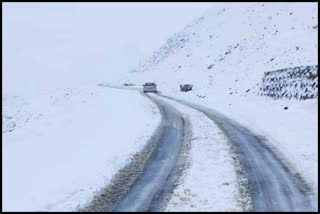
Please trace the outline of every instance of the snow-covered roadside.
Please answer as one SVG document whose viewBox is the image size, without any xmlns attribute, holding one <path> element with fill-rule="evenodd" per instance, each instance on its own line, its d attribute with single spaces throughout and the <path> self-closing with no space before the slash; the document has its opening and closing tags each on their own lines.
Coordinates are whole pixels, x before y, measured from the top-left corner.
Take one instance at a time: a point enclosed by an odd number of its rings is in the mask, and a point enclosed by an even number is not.
<svg viewBox="0 0 320 214">
<path fill-rule="evenodd" d="M 180 184 L 176 187 L 165 211 L 243 211 L 243 205 L 248 209 L 250 203 L 249 198 L 244 198 L 240 195 L 239 186 L 236 173 L 237 168 L 234 164 L 233 158 L 235 158 L 230 149 L 230 144 L 220 129 L 208 118 L 202 113 L 178 103 L 164 98 L 161 98 L 178 109 L 181 113 L 186 115 L 191 120 L 192 133 L 192 137 L 190 155 L 191 163 L 190 168 L 186 169 L 185 173 L 182 175 Z"/>
<path fill-rule="evenodd" d="M 303 176 L 306 181 L 310 184 L 316 194 L 318 190 L 318 114 L 317 105 L 318 107 L 318 100 L 314 99 L 301 101 L 284 99 L 278 100 L 274 100 L 268 97 L 259 97 L 253 94 L 245 96 L 237 96 L 227 95 L 221 96 L 217 93 L 208 93 L 207 97 L 203 98 L 197 97 L 195 92 L 184 93 L 178 92 L 170 95 L 187 100 L 191 102 L 200 104 L 218 111 L 235 120 L 257 134 L 266 137 Z M 283 107 L 288 107 L 287 111 Z"/>
<path fill-rule="evenodd" d="M 130 157 L 142 148 L 158 125 L 161 119 L 159 111 L 155 104 L 143 97 L 136 91 L 129 91 L 105 88 L 97 86 L 82 87 L 75 96 L 68 94 L 72 98 L 63 101 L 58 105 L 54 106 L 40 117 L 27 123 L 11 132 L 2 133 L 3 144 L 2 149 L 3 160 L 2 167 L 3 179 L 2 183 L 3 187 L 2 197 L 3 211 L 71 211 L 83 206 L 88 202 L 99 189 L 107 185 L 112 177 L 117 171 L 128 163 Z M 34 98 L 28 108 L 33 115 L 37 114 L 42 105 Z"/>
</svg>

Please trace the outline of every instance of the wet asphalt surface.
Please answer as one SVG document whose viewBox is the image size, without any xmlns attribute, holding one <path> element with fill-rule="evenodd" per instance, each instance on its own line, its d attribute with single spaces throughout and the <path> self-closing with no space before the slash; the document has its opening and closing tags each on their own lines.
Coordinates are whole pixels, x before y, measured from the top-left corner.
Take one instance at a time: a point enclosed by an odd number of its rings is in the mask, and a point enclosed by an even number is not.
<svg viewBox="0 0 320 214">
<path fill-rule="evenodd" d="M 248 180 L 248 189 L 253 204 L 252 211 L 314 211 L 318 209 L 317 205 L 311 199 L 313 193 L 308 185 L 299 174 L 265 138 L 256 135 L 246 128 L 227 117 L 211 109 L 182 100 L 176 99 L 159 94 L 161 96 L 173 100 L 202 112 L 209 118 L 215 122 L 224 133 L 232 144 L 242 166 L 243 167 L 245 176 Z M 156 143 L 148 160 L 140 171 L 135 180 L 130 183 L 129 189 L 114 201 L 111 211 L 159 211 L 159 209 L 152 209 L 164 199 L 158 195 L 168 184 L 168 179 L 176 167 L 179 153 L 184 141 L 184 120 L 178 111 L 173 107 L 165 102 L 154 97 L 146 95 L 151 101 L 155 102 L 162 114 L 162 122 L 160 134 Z M 124 87 L 115 87 L 113 88 L 128 89 Z M 132 90 L 140 90 L 132 87 Z M 105 208 L 99 211 L 106 211 Z"/>
</svg>

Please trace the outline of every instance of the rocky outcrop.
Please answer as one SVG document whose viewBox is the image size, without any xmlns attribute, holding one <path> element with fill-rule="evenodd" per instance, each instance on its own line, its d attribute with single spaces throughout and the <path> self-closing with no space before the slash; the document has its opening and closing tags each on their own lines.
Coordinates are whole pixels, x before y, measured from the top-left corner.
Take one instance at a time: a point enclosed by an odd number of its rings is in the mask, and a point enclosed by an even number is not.
<svg viewBox="0 0 320 214">
<path fill-rule="evenodd" d="M 291 99 L 292 98 L 300 100 L 310 99 L 318 97 L 318 65 L 311 66 L 304 66 L 288 68 L 265 72 L 262 81 L 258 95 L 268 96 L 274 98 L 274 99 L 285 98 Z"/>
</svg>

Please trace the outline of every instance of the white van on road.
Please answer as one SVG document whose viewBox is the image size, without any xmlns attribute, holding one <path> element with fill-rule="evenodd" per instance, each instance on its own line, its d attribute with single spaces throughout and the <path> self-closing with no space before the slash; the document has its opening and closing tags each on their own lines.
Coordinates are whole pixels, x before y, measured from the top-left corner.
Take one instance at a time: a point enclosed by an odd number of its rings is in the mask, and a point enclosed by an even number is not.
<svg viewBox="0 0 320 214">
<path fill-rule="evenodd" d="M 157 93 L 156 84 L 154 83 L 146 83 L 144 84 L 143 85 L 143 91 L 144 93 L 148 92 L 152 92 Z"/>
</svg>

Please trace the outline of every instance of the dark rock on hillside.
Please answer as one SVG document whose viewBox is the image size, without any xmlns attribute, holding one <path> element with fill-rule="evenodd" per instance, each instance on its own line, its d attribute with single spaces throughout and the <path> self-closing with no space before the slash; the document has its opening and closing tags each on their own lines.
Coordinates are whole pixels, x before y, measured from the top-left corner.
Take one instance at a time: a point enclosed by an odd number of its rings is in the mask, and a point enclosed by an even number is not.
<svg viewBox="0 0 320 214">
<path fill-rule="evenodd" d="M 208 66 L 208 69 L 213 69 L 211 68 L 215 65 L 213 64 L 212 64 Z"/>
<path fill-rule="evenodd" d="M 259 95 L 267 96 L 271 97 L 275 99 L 283 98 L 287 98 L 289 99 L 294 98 L 299 100 L 312 99 L 318 97 L 318 65 L 312 66 L 304 66 L 288 68 L 272 71 L 265 72 L 262 81 L 261 85 L 259 89 L 260 91 Z"/>
</svg>

